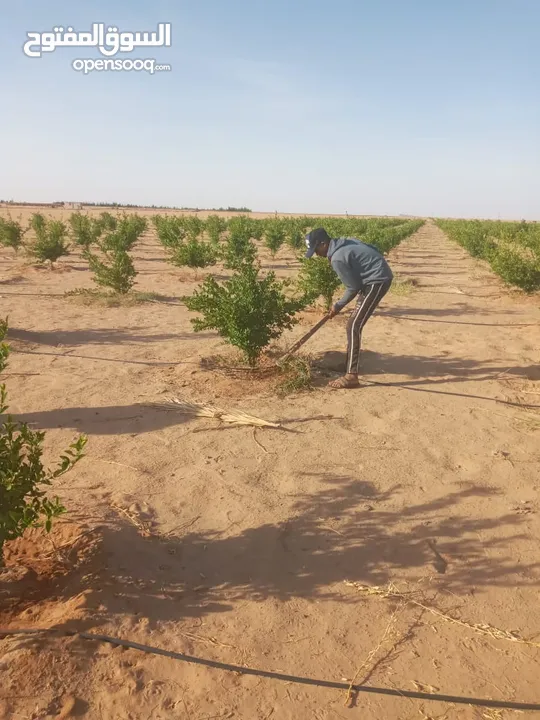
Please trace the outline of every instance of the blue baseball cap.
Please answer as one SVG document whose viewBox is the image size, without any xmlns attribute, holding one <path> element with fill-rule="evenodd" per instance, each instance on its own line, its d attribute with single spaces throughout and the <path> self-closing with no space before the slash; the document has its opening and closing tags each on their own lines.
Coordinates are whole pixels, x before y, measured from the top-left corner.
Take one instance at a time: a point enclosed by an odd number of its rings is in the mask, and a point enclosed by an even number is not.
<svg viewBox="0 0 540 720">
<path fill-rule="evenodd" d="M 319 244 L 326 242 L 330 242 L 331 238 L 330 237 L 324 228 L 316 228 L 307 234 L 305 238 L 306 245 L 308 249 L 305 255 L 306 258 L 311 258 L 315 253 L 315 251 Z"/>
</svg>

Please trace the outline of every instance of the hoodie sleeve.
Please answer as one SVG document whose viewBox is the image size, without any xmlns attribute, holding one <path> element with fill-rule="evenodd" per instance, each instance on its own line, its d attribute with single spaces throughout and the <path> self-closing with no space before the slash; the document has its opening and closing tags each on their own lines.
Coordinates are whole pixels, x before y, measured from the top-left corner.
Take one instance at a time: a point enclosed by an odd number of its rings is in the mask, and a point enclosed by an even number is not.
<svg viewBox="0 0 540 720">
<path fill-rule="evenodd" d="M 358 277 L 352 272 L 350 267 L 346 261 L 338 258 L 332 257 L 331 264 L 341 281 L 345 286 L 346 290 L 342 298 L 333 305 L 338 311 L 344 308 L 358 293 L 361 289 L 361 287 L 358 283 Z"/>
</svg>

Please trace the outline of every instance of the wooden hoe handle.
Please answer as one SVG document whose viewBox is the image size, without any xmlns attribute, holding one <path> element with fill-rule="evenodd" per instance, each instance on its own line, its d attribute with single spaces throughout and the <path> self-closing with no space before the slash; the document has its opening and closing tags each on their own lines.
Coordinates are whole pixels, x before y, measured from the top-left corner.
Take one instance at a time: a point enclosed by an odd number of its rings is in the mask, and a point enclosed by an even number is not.
<svg viewBox="0 0 540 720">
<path fill-rule="evenodd" d="M 311 338 L 330 318 L 326 315 L 304 335 L 282 356 L 279 362 L 282 362 L 287 359 Z"/>
</svg>

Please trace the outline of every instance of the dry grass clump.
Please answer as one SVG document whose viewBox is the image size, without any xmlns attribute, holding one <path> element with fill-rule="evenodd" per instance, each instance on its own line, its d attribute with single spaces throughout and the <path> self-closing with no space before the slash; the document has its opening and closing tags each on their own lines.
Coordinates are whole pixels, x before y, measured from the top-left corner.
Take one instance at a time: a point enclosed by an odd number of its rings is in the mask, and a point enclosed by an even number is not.
<svg viewBox="0 0 540 720">
<path fill-rule="evenodd" d="M 399 296 L 408 296 L 412 294 L 418 286 L 418 281 L 414 278 L 404 278 L 398 275 L 396 275 L 391 286 L 390 291 L 393 294 Z"/>
<path fill-rule="evenodd" d="M 77 289 L 65 292 L 65 297 L 79 305 L 88 306 L 113 307 L 131 307 L 148 302 L 159 302 L 163 299 L 159 294 L 151 292 L 145 292 L 133 291 L 121 294 L 110 291 L 95 289 Z"/>
<path fill-rule="evenodd" d="M 243 425 L 248 425 L 258 427 L 282 428 L 280 424 L 267 421 L 250 415 L 239 410 L 225 410 L 221 408 L 202 403 L 197 403 L 186 401 L 180 398 L 173 397 L 161 403 L 153 403 L 149 406 L 161 409 L 175 410 L 179 412 L 197 417 L 213 418 L 223 422 L 238 426 Z"/>
</svg>

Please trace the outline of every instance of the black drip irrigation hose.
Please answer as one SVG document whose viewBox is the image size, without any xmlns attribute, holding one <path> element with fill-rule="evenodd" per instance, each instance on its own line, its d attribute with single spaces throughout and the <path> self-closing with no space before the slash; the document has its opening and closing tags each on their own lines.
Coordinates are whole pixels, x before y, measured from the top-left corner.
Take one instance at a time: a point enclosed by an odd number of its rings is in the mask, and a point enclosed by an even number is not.
<svg viewBox="0 0 540 720">
<path fill-rule="evenodd" d="M 419 692 L 359 685 L 351 685 L 347 683 L 301 677 L 240 666 L 191 656 L 109 636 L 79 632 L 60 631 L 52 629 L 0 629 L 0 638 L 10 636 L 44 634 L 66 637 L 75 637 L 96 642 L 104 642 L 112 645 L 139 650 L 146 653 L 163 656 L 176 660 L 220 670 L 298 684 L 334 689 L 350 691 L 354 693 L 365 693 L 429 701 L 433 701 L 482 707 L 508 709 L 524 711 L 540 711 L 540 704 L 532 703 L 524 703 Z"/>
</svg>

